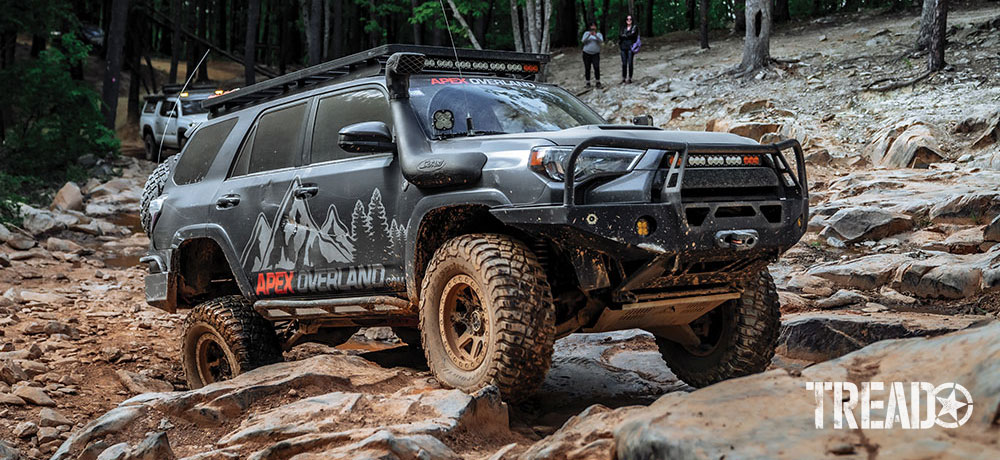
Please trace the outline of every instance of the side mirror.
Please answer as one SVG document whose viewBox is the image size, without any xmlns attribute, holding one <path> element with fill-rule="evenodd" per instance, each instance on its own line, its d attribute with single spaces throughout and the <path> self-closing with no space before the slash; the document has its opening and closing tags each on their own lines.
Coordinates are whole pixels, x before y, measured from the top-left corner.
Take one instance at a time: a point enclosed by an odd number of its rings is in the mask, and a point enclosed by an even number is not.
<svg viewBox="0 0 1000 460">
<path fill-rule="evenodd" d="M 340 148 L 348 152 L 363 153 L 382 153 L 395 151 L 395 145 L 392 139 L 392 135 L 388 127 L 384 122 L 378 121 L 365 122 L 349 125 L 343 128 L 339 132 L 339 139 L 338 144 Z"/>
<path fill-rule="evenodd" d="M 653 116 L 646 114 L 642 115 L 632 118 L 632 124 L 636 125 L 645 126 L 653 126 Z"/>
</svg>

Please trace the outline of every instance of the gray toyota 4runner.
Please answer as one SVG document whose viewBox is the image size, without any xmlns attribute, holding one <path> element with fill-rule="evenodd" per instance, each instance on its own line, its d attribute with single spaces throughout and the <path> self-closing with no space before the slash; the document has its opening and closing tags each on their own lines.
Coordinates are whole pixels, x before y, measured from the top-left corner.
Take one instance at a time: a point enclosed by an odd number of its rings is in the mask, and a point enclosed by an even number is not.
<svg viewBox="0 0 1000 460">
<path fill-rule="evenodd" d="M 143 219 L 151 240 L 146 281 L 147 303 L 165 310 L 190 309 L 184 327 L 181 361 L 192 389 L 283 360 L 281 352 L 304 342 L 343 344 L 359 327 L 390 326 L 406 344 L 422 348 L 431 371 L 442 384 L 469 392 L 493 383 L 509 401 L 524 398 L 541 384 L 550 365 L 554 339 L 573 333 L 642 328 L 655 335 L 666 364 L 685 382 L 698 387 L 764 370 L 773 356 L 779 325 L 778 298 L 766 265 L 799 240 L 806 228 L 807 190 L 802 150 L 794 140 L 766 146 L 731 134 L 665 131 L 645 125 L 611 125 L 566 90 L 534 81 L 546 55 L 388 45 L 266 81 L 203 102 L 212 117 L 198 128 L 177 160 L 164 163 L 149 179 L 143 199 Z"/>
</svg>

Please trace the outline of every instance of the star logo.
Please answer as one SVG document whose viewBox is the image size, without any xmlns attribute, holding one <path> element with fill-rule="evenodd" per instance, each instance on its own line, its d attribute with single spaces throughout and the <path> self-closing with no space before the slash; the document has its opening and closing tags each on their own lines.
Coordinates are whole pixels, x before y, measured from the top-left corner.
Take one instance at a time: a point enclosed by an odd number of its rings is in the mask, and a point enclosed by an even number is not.
<svg viewBox="0 0 1000 460">
<path fill-rule="evenodd" d="M 941 408 L 937 415 L 936 424 L 944 428 L 956 428 L 964 424 L 971 418 L 973 407 L 971 395 L 963 386 L 956 383 L 945 383 L 935 388 L 933 392 L 937 401 L 941 404 Z M 951 421 L 942 420 L 943 415 L 950 417 Z M 938 396 L 944 393 L 948 393 L 947 397 Z M 964 414 L 960 417 L 958 412 L 964 412 Z"/>
</svg>

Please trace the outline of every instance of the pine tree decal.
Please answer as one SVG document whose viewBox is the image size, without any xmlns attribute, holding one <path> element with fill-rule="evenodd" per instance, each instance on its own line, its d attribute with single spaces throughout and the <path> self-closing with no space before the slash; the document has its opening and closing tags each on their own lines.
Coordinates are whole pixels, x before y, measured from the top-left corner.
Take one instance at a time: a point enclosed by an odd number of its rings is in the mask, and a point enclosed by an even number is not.
<svg viewBox="0 0 1000 460">
<path fill-rule="evenodd" d="M 380 192 L 378 188 L 374 189 L 368 209 L 368 214 L 373 226 L 378 224 L 379 228 L 373 228 L 372 231 L 380 231 L 383 235 L 388 236 L 389 234 L 389 226 L 387 220 L 386 213 Z"/>
<path fill-rule="evenodd" d="M 351 224 L 350 235 L 352 239 L 356 241 L 359 236 L 359 230 L 364 223 L 367 217 L 364 204 L 361 200 L 358 199 L 351 217 Z"/>
</svg>

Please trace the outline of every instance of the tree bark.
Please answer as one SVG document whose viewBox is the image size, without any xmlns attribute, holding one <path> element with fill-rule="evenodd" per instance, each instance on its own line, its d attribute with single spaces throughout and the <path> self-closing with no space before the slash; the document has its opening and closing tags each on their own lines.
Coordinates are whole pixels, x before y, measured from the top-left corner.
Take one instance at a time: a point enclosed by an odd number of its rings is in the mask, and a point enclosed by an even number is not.
<svg viewBox="0 0 1000 460">
<path fill-rule="evenodd" d="M 537 19 L 538 14 L 537 3 L 541 0 L 525 0 L 525 20 L 527 27 L 527 36 L 528 40 L 527 47 L 530 52 L 535 53 L 540 52 L 541 44 L 538 32 L 539 21 Z"/>
<path fill-rule="evenodd" d="M 333 55 L 332 57 L 337 58 L 344 55 L 343 46 L 345 35 L 343 25 L 343 0 L 333 0 L 333 36 L 332 51 Z"/>
<path fill-rule="evenodd" d="M 249 0 L 247 12 L 247 24 L 244 45 L 245 77 L 245 85 L 248 86 L 255 83 L 255 74 L 254 69 L 256 62 L 256 46 L 260 15 L 260 0 Z"/>
<path fill-rule="evenodd" d="M 608 39 L 607 23 L 608 23 L 610 15 L 610 0 L 604 0 L 602 10 L 602 17 L 600 23 L 600 29 L 603 36 Z"/>
<path fill-rule="evenodd" d="M 324 61 L 330 59 L 329 53 L 330 37 L 330 28 L 331 20 L 329 0 L 322 0 L 323 6 L 323 47 L 322 52 Z"/>
<path fill-rule="evenodd" d="M 171 44 L 171 62 L 169 74 L 169 83 L 177 83 L 179 59 L 182 53 L 183 44 L 181 38 L 182 15 L 181 10 L 182 0 L 171 0 L 171 14 L 173 18 L 173 22 Z"/>
<path fill-rule="evenodd" d="M 935 12 L 936 0 L 923 0 L 920 27 L 916 45 L 918 50 L 927 48 L 931 38 Z"/>
<path fill-rule="evenodd" d="M 519 8 L 516 0 L 510 0 L 511 10 L 511 14 L 512 30 L 515 47 L 515 50 L 519 52 L 524 52 L 525 50 L 524 42 L 522 40 L 522 34 L 521 23 L 519 15 Z"/>
<path fill-rule="evenodd" d="M 739 69 L 745 73 L 768 66 L 770 60 L 769 43 L 772 22 L 771 9 L 771 0 L 746 0 L 746 10 L 745 17 L 746 31 L 742 62 Z"/>
<path fill-rule="evenodd" d="M 654 33 L 653 28 L 654 20 L 653 22 L 654 8 L 654 0 L 646 0 L 646 12 L 644 20 L 645 20 L 645 34 L 650 37 L 652 37 Z"/>
<path fill-rule="evenodd" d="M 936 0 L 935 4 L 930 37 L 928 44 L 929 51 L 928 66 L 928 70 L 932 72 L 943 69 L 946 63 L 945 58 L 947 20 L 948 0 Z"/>
<path fill-rule="evenodd" d="M 129 6 L 129 0 L 113 0 L 111 10 L 111 17 L 107 39 L 107 57 L 102 89 L 102 97 L 105 120 L 105 126 L 114 131 L 117 112 L 123 52 Z"/>
<path fill-rule="evenodd" d="M 699 0 L 700 8 L 699 6 L 700 18 L 700 45 L 701 49 L 709 49 L 709 27 L 708 20 L 709 0 Z"/>
</svg>

